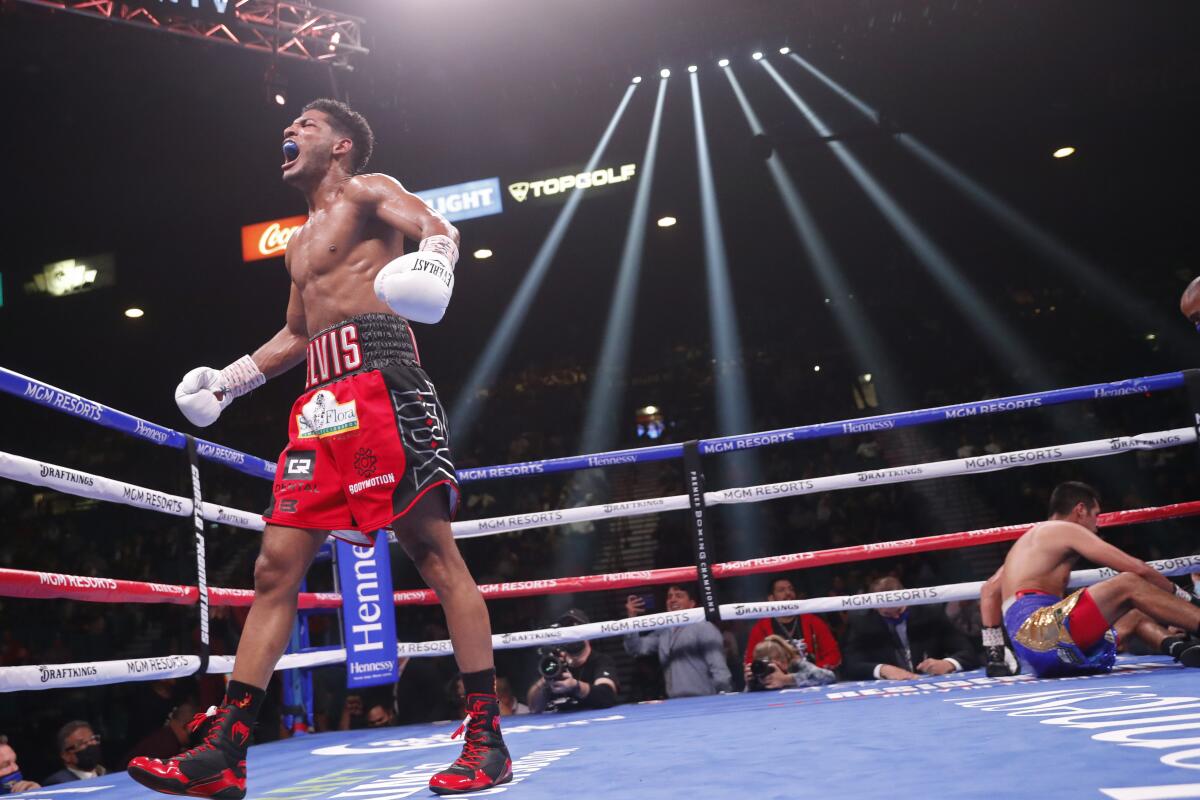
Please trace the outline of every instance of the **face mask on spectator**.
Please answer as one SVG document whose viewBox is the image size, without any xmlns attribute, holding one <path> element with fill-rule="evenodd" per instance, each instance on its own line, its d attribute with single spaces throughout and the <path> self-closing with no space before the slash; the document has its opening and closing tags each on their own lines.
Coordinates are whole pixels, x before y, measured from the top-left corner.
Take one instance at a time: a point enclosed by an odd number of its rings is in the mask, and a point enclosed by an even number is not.
<svg viewBox="0 0 1200 800">
<path fill-rule="evenodd" d="M 76 753 L 76 765 L 79 770 L 86 772 L 92 771 L 100 762 L 102 753 L 100 745 L 90 745 Z"/>
<path fill-rule="evenodd" d="M 22 775 L 19 769 L 16 771 L 0 777 L 0 795 L 10 794 L 14 785 L 22 780 Z"/>
</svg>

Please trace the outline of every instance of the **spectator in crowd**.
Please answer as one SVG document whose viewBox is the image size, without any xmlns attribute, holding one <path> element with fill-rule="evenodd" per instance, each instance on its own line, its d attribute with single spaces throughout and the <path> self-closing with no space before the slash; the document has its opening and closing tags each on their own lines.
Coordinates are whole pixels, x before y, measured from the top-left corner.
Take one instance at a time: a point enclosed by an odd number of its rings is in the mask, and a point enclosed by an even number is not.
<svg viewBox="0 0 1200 800">
<path fill-rule="evenodd" d="M 979 656 L 965 634 L 954 625 L 941 606 L 900 606 L 852 613 L 845 644 L 845 662 L 842 669 L 842 677 L 848 680 L 864 680 L 877 679 L 900 680 L 917 678 L 918 674 L 939 675 L 977 668 L 980 664 Z M 874 581 L 871 592 L 899 591 L 904 588 L 898 578 L 886 576 Z"/>
<path fill-rule="evenodd" d="M 712 622 L 702 621 L 693 625 L 626 635 L 624 639 L 624 650 L 632 656 L 655 654 L 664 673 L 666 693 L 669 698 L 711 695 L 731 689 L 731 676 L 724 659 L 722 634 Z M 667 590 L 665 607 L 671 613 L 697 607 L 692 588 L 682 585 L 670 585 Z M 645 613 L 645 601 L 641 596 L 629 594 L 625 606 L 629 618 Z"/>
<path fill-rule="evenodd" d="M 57 748 L 64 768 L 52 774 L 43 781 L 45 787 L 104 775 L 108 772 L 100 762 L 102 755 L 100 739 L 87 721 L 77 720 L 66 723 L 58 732 L 56 738 Z"/>
<path fill-rule="evenodd" d="M 130 705 L 129 718 L 127 730 L 130 739 L 139 740 L 152 736 L 162 730 L 171 712 L 179 706 L 176 697 L 176 678 L 165 678 L 135 686 L 136 698 Z"/>
<path fill-rule="evenodd" d="M 184 701 L 171 710 L 163 725 L 140 740 L 121 763 L 126 763 L 136 755 L 146 755 L 150 757 L 165 760 L 184 751 L 187 747 L 190 733 L 188 725 L 197 711 L 196 706 L 190 701 Z"/>
<path fill-rule="evenodd" d="M 371 705 L 367 712 L 365 720 L 366 727 L 373 728 L 389 727 L 396 724 L 396 716 L 393 710 L 387 705 L 380 702 L 376 702 Z"/>
<path fill-rule="evenodd" d="M 744 658 L 745 665 L 751 663 L 755 646 L 771 634 L 777 635 L 790 642 L 800 655 L 823 669 L 836 669 L 842 663 L 842 655 L 837 642 L 827 624 L 816 615 L 801 614 L 793 617 L 765 618 L 756 623 L 750 632 Z M 767 600 L 781 602 L 796 600 L 797 596 L 793 582 L 785 577 L 777 576 L 770 579 Z"/>
<path fill-rule="evenodd" d="M 356 730 L 365 727 L 365 723 L 362 696 L 355 694 L 351 694 L 346 696 L 337 730 Z"/>
<path fill-rule="evenodd" d="M 953 601 L 945 605 L 945 613 L 956 627 L 964 633 L 968 640 L 973 642 L 981 639 L 982 625 L 980 619 L 979 600 L 963 600 L 961 601 Z"/>
<path fill-rule="evenodd" d="M 754 691 L 805 687 L 833 683 L 837 679 L 834 671 L 821 668 L 802 657 L 792 644 L 780 636 L 771 634 L 756 645 L 752 654 L 753 660 L 744 666 L 745 687 L 747 691 Z"/>
<path fill-rule="evenodd" d="M 10 745 L 6 736 L 0 734 L 0 795 L 15 793 L 41 788 L 39 784 L 24 778 L 17 760 L 17 755 L 15 751 Z"/>
<path fill-rule="evenodd" d="M 25 664 L 30 660 L 30 652 L 24 643 L 19 640 L 11 629 L 5 629 L 0 634 L 0 666 L 9 666 Z"/>
<path fill-rule="evenodd" d="M 453 719 L 460 719 L 466 715 L 466 695 L 464 682 L 460 673 L 456 673 L 445 685 L 443 710 L 438 714 L 438 718 Z"/>
<path fill-rule="evenodd" d="M 531 709 L 525 704 L 517 701 L 510 682 L 506 677 L 496 677 L 496 691 L 502 716 L 520 715 L 529 714 Z"/>
<path fill-rule="evenodd" d="M 394 691 L 395 697 L 394 706 L 397 710 L 397 724 L 407 724 L 454 718 L 457 711 L 447 711 L 448 705 L 446 685 L 458 673 L 453 658 L 422 658 L 402 658 L 400 662 L 401 673 Z M 420 632 L 422 640 L 428 640 L 446 637 L 445 628 L 438 630 Z"/>
<path fill-rule="evenodd" d="M 608 708 L 617 703 L 619 690 L 614 662 L 608 655 L 594 651 L 589 641 L 565 644 L 546 654 L 539 665 L 541 677 L 530 687 L 527 698 L 530 711 L 535 714 L 547 711 L 567 711 Z M 554 627 L 563 627 L 586 624 L 590 621 L 582 611 L 572 609 L 562 616 Z"/>
</svg>

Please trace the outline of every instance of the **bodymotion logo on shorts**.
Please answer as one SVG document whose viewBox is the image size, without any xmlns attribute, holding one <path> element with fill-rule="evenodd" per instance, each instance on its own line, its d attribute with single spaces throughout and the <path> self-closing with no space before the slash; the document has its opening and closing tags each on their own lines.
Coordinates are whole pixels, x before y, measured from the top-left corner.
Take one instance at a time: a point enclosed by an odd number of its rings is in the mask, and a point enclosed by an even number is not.
<svg viewBox="0 0 1200 800">
<path fill-rule="evenodd" d="M 395 683 L 399 676 L 397 661 L 397 644 L 389 552 L 386 537 L 381 546 L 368 547 L 353 545 L 341 540 L 336 541 L 338 570 L 343 601 L 343 637 L 347 647 L 347 688 L 354 688 Z M 375 542 L 387 533 L 375 532 Z"/>
<path fill-rule="evenodd" d="M 288 480 L 305 481 L 314 480 L 317 452 L 312 450 L 303 451 L 293 451 L 288 454 L 285 464 L 284 478 Z"/>
</svg>

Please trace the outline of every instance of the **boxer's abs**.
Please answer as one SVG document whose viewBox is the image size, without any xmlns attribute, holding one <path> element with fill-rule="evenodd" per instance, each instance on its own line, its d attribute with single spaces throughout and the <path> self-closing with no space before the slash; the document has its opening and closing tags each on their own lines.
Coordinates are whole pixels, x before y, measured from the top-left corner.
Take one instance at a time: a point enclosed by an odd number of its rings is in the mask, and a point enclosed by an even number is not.
<svg viewBox="0 0 1200 800">
<path fill-rule="evenodd" d="M 351 208 L 336 205 L 331 209 L 315 214 L 289 243 L 287 256 L 289 275 L 300 293 L 310 338 L 326 328 L 360 313 L 391 313 L 386 305 L 375 296 L 373 284 L 375 276 L 384 265 L 403 254 L 404 242 L 402 234 L 377 223 L 365 223 L 358 219 Z"/>
<path fill-rule="evenodd" d="M 373 281 L 379 267 L 373 267 L 368 270 L 356 271 L 352 275 L 340 276 L 335 279 L 328 279 L 324 276 L 311 280 L 309 285 L 301 289 L 301 295 L 304 306 L 306 325 L 310 339 L 331 326 L 355 316 L 365 314 L 377 314 L 396 315 L 374 294 Z"/>
</svg>

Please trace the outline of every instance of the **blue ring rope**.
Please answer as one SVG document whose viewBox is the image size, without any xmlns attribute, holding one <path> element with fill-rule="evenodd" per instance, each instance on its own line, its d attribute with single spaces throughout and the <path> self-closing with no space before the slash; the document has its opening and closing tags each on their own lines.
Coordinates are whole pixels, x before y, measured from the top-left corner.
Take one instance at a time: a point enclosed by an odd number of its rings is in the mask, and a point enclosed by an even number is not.
<svg viewBox="0 0 1200 800">
<path fill-rule="evenodd" d="M 700 450 L 703 455 L 753 449 L 769 445 L 917 426 L 955 419 L 976 417 L 1087 400 L 1142 394 L 1184 387 L 1184 374 L 1178 371 L 1151 376 L 950 405 L 933 408 L 806 425 L 748 434 L 700 440 Z M 162 445 L 183 450 L 186 440 L 181 433 L 0 367 L 0 391 Z M 457 470 L 459 482 L 555 473 L 608 466 L 645 463 L 682 457 L 683 444 L 666 444 L 647 447 Z M 199 456 L 260 478 L 274 479 L 276 464 L 209 441 L 196 438 Z"/>
</svg>

